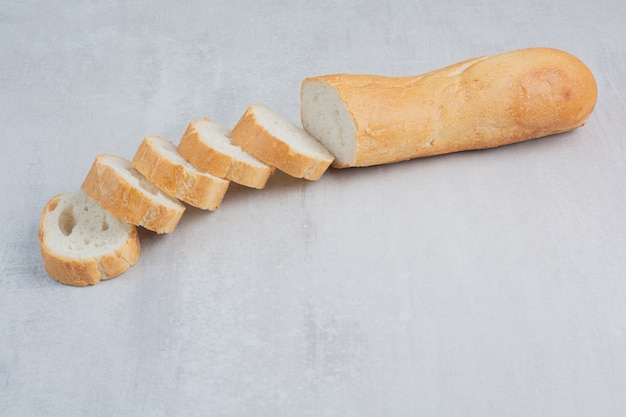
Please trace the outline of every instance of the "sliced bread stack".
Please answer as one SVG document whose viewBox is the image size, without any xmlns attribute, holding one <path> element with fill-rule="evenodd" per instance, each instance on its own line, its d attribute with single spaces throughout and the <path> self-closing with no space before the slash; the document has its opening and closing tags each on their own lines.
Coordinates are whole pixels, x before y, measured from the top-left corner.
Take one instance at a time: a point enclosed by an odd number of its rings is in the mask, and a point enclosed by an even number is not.
<svg viewBox="0 0 626 417">
<path fill-rule="evenodd" d="M 189 124 L 177 146 L 160 136 L 145 136 L 131 161 L 116 155 L 103 154 L 96 157 L 79 190 L 55 196 L 45 207 L 40 221 L 39 240 L 45 268 L 50 277 L 61 283 L 76 286 L 92 285 L 123 273 L 138 260 L 140 250 L 137 226 L 162 234 L 173 233 L 185 210 L 185 204 L 205 210 L 212 211 L 219 208 L 231 181 L 250 188 L 263 189 L 276 168 L 293 177 L 318 180 L 333 161 L 333 155 L 307 133 L 275 111 L 260 105 L 254 105 L 249 107 L 232 131 L 207 118 L 195 120 Z"/>
<path fill-rule="evenodd" d="M 132 162 L 109 154 L 97 157 L 82 186 L 83 194 L 75 193 L 54 197 L 43 211 L 40 230 L 41 249 L 47 271 L 58 281 L 74 285 L 88 285 L 119 274 L 136 261 L 139 249 L 135 226 L 141 226 L 159 233 L 172 233 L 186 208 L 179 200 L 206 210 L 219 208 L 230 181 L 258 189 L 263 188 L 276 168 L 293 177 L 318 180 L 332 163 L 337 168 L 378 165 L 458 151 L 491 148 L 572 130 L 585 124 L 597 101 L 597 84 L 591 71 L 577 58 L 565 52 L 549 48 L 529 48 L 495 55 L 479 57 L 417 76 L 397 78 L 358 74 L 338 74 L 305 79 L 301 88 L 301 120 L 306 132 L 273 110 L 261 105 L 251 105 L 231 131 L 207 119 L 191 121 L 177 148 L 162 138 L 151 136 L 145 138 Z"/>
</svg>

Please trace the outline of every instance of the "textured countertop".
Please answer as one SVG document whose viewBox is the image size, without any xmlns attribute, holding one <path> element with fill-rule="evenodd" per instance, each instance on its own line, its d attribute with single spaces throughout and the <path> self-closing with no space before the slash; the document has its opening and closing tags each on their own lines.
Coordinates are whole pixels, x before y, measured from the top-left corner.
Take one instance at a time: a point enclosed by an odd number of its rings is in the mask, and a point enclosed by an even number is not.
<svg viewBox="0 0 626 417">
<path fill-rule="evenodd" d="M 108 2 L 8 0 L 0 8 L 0 126 L 4 148 L 0 155 L 2 200 L 0 214 L 0 416 L 625 416 L 626 412 L 626 52 L 625 1 L 380 1 L 362 2 L 252 1 Z M 263 191 L 231 185 L 220 210 L 210 213 L 188 208 L 175 233 L 161 237 L 141 229 L 142 253 L 139 262 L 121 277 L 86 288 L 65 287 L 46 277 L 39 252 L 37 234 L 40 211 L 53 195 L 78 188 L 97 154 L 112 153 L 131 159 L 144 135 L 160 135 L 177 143 L 190 120 L 208 117 L 231 128 L 251 103 L 266 104 L 298 123 L 300 82 L 307 76 L 341 72 L 415 76 L 471 57 L 533 46 L 548 46 L 566 50 L 583 60 L 596 75 L 600 99 L 587 125 L 573 132 L 492 150 L 461 153 L 378 167 L 329 171 L 316 183 L 275 174 Z"/>
</svg>

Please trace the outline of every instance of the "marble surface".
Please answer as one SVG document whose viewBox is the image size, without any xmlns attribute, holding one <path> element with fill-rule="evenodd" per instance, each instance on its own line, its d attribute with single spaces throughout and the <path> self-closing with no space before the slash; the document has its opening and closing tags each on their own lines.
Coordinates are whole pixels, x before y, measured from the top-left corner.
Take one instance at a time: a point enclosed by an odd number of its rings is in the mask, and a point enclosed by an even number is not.
<svg viewBox="0 0 626 417">
<path fill-rule="evenodd" d="M 626 92 L 625 3 L 621 1 L 349 1 L 39 1 L 4 1 L 0 7 L 0 126 L 4 148 L 0 155 L 2 200 L 0 214 L 0 416 L 626 416 Z M 597 76 L 600 101 L 585 127 L 566 134 L 492 150 L 454 154 L 381 167 L 330 171 L 316 183 L 276 174 L 261 192 L 232 185 L 220 209 L 211 213 L 188 209 L 175 233 L 161 237 L 141 230 L 142 253 L 139 262 L 119 278 L 88 288 L 65 287 L 48 278 L 42 266 L 37 237 L 39 214 L 51 196 L 78 188 L 96 155 L 107 152 L 131 158 L 144 135 L 157 134 L 177 142 L 191 119 L 206 117 L 232 127 L 250 103 L 264 103 L 298 122 L 300 82 L 307 76 L 341 72 L 414 76 L 467 58 L 531 46 L 549 46 L 567 50 L 582 59 Z"/>
</svg>

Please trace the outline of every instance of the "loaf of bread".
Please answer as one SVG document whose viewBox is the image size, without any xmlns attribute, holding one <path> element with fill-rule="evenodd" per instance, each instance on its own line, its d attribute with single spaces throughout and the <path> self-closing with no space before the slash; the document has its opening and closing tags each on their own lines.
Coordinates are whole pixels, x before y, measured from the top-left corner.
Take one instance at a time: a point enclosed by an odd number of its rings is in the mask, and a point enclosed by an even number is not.
<svg viewBox="0 0 626 417">
<path fill-rule="evenodd" d="M 229 186 L 229 181 L 215 176 L 197 169 L 182 157 L 177 151 L 175 145 L 162 137 L 154 136 L 147 136 L 143 140 L 131 162 L 131 167 L 135 169 L 147 179 L 169 195 L 198 208 L 214 211 L 219 207 Z"/>
<path fill-rule="evenodd" d="M 144 227 L 159 234 L 173 232 L 183 213 L 185 208 L 180 202 L 164 193 L 131 166 L 129 161 L 119 156 L 104 154 L 97 156 L 81 187 L 89 197 L 114 216 L 131 224 Z"/>
<path fill-rule="evenodd" d="M 256 104 L 249 107 L 232 130 L 233 143 L 239 146 L 247 152 L 265 163 L 278 169 L 294 177 L 315 180 L 319 179 L 328 168 L 334 159 L 333 155 L 317 141 L 302 129 L 288 120 L 281 114 L 265 106 Z"/>
<path fill-rule="evenodd" d="M 263 163 L 232 143 L 231 131 L 227 128 L 208 119 L 204 118 L 190 122 L 178 145 L 178 152 L 196 167 L 201 170 L 251 188 L 263 189 L 275 169 Z"/>
<path fill-rule="evenodd" d="M 563 51 L 547 48 L 530 48 L 500 54 L 475 58 L 422 75 L 399 78 L 369 75 L 354 75 L 342 74 L 312 77 L 304 80 L 301 87 L 301 117 L 304 128 L 335 155 L 333 166 L 340 168 L 385 164 L 415 158 L 467 150 L 490 148 L 568 131 L 583 125 L 593 110 L 597 97 L 597 86 L 591 71 L 577 58 Z"/>
<path fill-rule="evenodd" d="M 137 262 L 140 252 L 140 246 L 136 227 L 114 217 L 88 198 L 82 190 L 56 195 L 45 205 L 40 220 L 39 235 L 40 249 L 45 269 L 51 278 L 66 285 L 81 286 L 93 285 L 99 282 L 119 275 Z"/>
<path fill-rule="evenodd" d="M 296 178 L 318 180 L 331 165 L 340 168 L 377 165 L 459 151 L 490 148 L 568 131 L 584 125 L 597 101 L 597 88 L 593 75 L 583 63 L 568 53 L 548 48 L 532 48 L 472 59 L 419 76 L 396 78 L 382 76 L 337 74 L 304 79 L 301 89 L 301 117 L 303 129 L 286 119 L 282 114 L 262 105 L 251 105 L 231 131 L 207 118 L 191 121 L 178 146 L 160 137 L 146 136 L 131 162 L 117 156 L 104 154 L 97 156 L 79 191 L 56 196 L 48 202 L 41 216 L 39 234 L 41 252 L 46 270 L 53 279 L 68 285 L 91 285 L 120 274 L 138 260 L 139 244 L 136 226 L 142 226 L 157 233 L 172 233 L 186 208 L 178 199 L 203 209 L 214 210 L 219 207 L 230 181 L 258 189 L 263 188 L 276 168 Z"/>
</svg>

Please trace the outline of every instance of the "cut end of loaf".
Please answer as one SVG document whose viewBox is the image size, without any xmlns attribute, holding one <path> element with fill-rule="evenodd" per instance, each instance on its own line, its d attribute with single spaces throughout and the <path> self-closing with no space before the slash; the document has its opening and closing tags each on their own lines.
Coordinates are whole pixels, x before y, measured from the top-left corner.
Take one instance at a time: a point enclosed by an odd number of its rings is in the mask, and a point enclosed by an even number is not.
<svg viewBox="0 0 626 417">
<path fill-rule="evenodd" d="M 597 88 L 592 72 L 579 60 L 566 52 L 548 48 L 530 48 L 471 59 L 421 75 L 409 77 L 388 77 L 360 74 L 340 74 L 314 77 L 303 80 L 301 94 L 301 117 L 304 128 L 335 155 L 334 167 L 365 166 L 385 164 L 416 158 L 468 150 L 490 148 L 564 132 L 581 126 L 589 116 L 596 102 Z"/>
<path fill-rule="evenodd" d="M 333 166 L 338 168 L 352 166 L 356 157 L 357 129 L 351 114 L 336 90 L 329 84 L 318 78 L 305 79 L 302 85 L 301 96 L 301 117 L 304 130 L 316 139 L 335 156 Z"/>
</svg>

